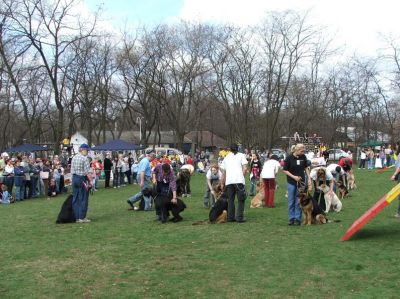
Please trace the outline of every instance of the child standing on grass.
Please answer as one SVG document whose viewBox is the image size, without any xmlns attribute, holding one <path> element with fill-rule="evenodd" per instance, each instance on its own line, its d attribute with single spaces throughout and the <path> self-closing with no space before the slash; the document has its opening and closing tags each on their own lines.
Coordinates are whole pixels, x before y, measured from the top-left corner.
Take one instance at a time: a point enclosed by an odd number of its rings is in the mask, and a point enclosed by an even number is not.
<svg viewBox="0 0 400 299">
<path fill-rule="evenodd" d="M 250 196 L 254 196 L 255 194 L 257 182 L 260 180 L 260 176 L 262 167 L 258 154 L 252 154 L 252 158 L 250 164 Z"/>
</svg>

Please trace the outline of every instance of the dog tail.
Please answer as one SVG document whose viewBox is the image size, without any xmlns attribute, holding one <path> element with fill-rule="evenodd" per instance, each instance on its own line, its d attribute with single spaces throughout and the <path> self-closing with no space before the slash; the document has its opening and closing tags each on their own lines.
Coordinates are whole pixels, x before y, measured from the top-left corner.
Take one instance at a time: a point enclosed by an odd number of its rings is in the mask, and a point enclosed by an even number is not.
<svg viewBox="0 0 400 299">
<path fill-rule="evenodd" d="M 194 225 L 202 225 L 209 224 L 211 223 L 207 220 L 202 220 L 204 221 L 197 221 L 191 224 Z"/>
</svg>

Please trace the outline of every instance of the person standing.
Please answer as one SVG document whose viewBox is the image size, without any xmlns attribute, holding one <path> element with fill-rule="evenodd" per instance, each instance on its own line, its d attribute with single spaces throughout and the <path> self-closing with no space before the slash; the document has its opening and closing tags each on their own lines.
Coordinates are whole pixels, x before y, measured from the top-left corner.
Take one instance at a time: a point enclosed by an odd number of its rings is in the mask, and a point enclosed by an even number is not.
<svg viewBox="0 0 400 299">
<path fill-rule="evenodd" d="M 264 197 L 265 207 L 271 208 L 275 208 L 274 202 L 274 198 L 276 187 L 276 175 L 281 167 L 279 161 L 278 162 L 279 159 L 277 155 L 272 155 L 269 160 L 268 160 L 264 163 L 262 172 L 261 173 L 261 177 L 263 181 L 264 191 Z"/>
<path fill-rule="evenodd" d="M 368 169 L 368 170 L 372 170 L 374 166 L 374 156 L 375 158 L 374 150 L 371 148 L 369 148 L 367 152 Z"/>
<path fill-rule="evenodd" d="M 110 186 L 110 179 L 112 167 L 111 155 L 109 154 L 107 154 L 106 157 L 103 162 L 103 167 L 105 175 L 105 188 L 109 188 Z"/>
<path fill-rule="evenodd" d="M 363 168 L 364 170 L 365 168 L 365 163 L 367 159 L 367 154 L 366 154 L 364 149 L 362 149 L 360 154 L 360 158 L 359 169 Z"/>
<path fill-rule="evenodd" d="M 250 164 L 250 196 L 254 196 L 256 193 L 256 186 L 260 179 L 260 174 L 262 169 L 262 165 L 258 154 L 254 153 L 253 152 Z"/>
<path fill-rule="evenodd" d="M 400 158 L 399 156 L 398 158 L 395 163 L 395 171 L 392 176 L 391 179 L 393 181 L 397 181 L 400 185 Z M 395 215 L 396 218 L 400 218 L 400 196 L 399 194 L 398 199 L 399 203 L 397 212 Z M 399 148 L 397 151 L 397 152 L 398 157 L 400 153 L 400 152 Z"/>
<path fill-rule="evenodd" d="M 87 176 L 90 170 L 90 164 L 87 156 L 88 154 L 89 146 L 86 144 L 82 144 L 79 148 L 79 153 L 72 158 L 71 165 L 72 182 L 73 196 L 72 202 L 75 218 L 77 223 L 89 223 L 90 221 L 87 217 L 89 191 L 86 187 L 87 185 L 88 177 Z"/>
<path fill-rule="evenodd" d="M 228 211 L 227 222 L 233 222 L 235 221 L 240 222 L 245 222 L 244 213 L 244 204 L 246 199 L 245 180 L 244 174 L 246 174 L 248 162 L 244 154 L 238 152 L 238 145 L 232 145 L 230 149 L 231 151 L 224 159 L 221 164 L 222 176 L 221 181 L 222 187 L 226 186 L 226 189 L 228 197 Z M 238 208 L 235 215 L 235 196 L 237 196 L 238 202 Z"/>
<path fill-rule="evenodd" d="M 386 163 L 386 167 L 392 166 L 390 165 L 392 164 L 391 157 L 392 152 L 391 145 L 390 143 L 386 149 L 385 147 Z"/>
<path fill-rule="evenodd" d="M 287 178 L 288 202 L 288 217 L 289 221 L 288 225 L 301 225 L 301 209 L 299 204 L 298 193 L 298 185 L 301 183 L 305 184 L 305 176 L 307 173 L 308 180 L 308 184 L 311 185 L 311 179 L 309 175 L 307 159 L 305 155 L 305 146 L 302 144 L 298 144 L 294 146 L 294 150 L 292 154 L 288 155 L 286 159 L 285 159 L 283 172 L 286 174 Z"/>
<path fill-rule="evenodd" d="M 15 197 L 16 201 L 23 201 L 24 199 L 24 190 L 25 184 L 24 186 L 25 176 L 25 170 L 23 166 L 21 166 L 21 160 L 17 159 L 15 163 L 14 172 L 15 193 Z"/>
<path fill-rule="evenodd" d="M 144 190 L 149 188 L 151 181 L 152 177 L 152 173 L 151 162 L 155 159 L 155 154 L 152 152 L 145 157 L 141 160 L 138 166 L 138 170 L 137 179 L 140 184 L 140 191 L 136 194 L 128 199 L 127 202 L 133 209 L 133 204 L 138 201 L 143 197 L 145 204 L 144 211 L 150 210 L 151 206 L 151 196 L 144 196 Z"/>
</svg>

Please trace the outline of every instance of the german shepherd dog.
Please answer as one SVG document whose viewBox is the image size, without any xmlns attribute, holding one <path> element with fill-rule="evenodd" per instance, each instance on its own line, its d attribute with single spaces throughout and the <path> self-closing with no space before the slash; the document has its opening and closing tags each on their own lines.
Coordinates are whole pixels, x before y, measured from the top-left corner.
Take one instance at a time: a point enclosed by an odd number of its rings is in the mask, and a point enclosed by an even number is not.
<svg viewBox="0 0 400 299">
<path fill-rule="evenodd" d="M 349 193 L 347 188 L 343 182 L 342 181 L 338 181 L 336 184 L 340 198 L 340 200 L 344 200 L 342 199 L 347 196 Z"/>
<path fill-rule="evenodd" d="M 225 223 L 227 222 L 227 218 L 228 200 L 227 196 L 222 188 L 220 184 L 217 184 L 212 186 L 215 193 L 216 202 L 209 212 L 209 219 L 205 221 L 197 221 L 193 223 L 193 225 L 210 224 L 218 224 Z"/>
<path fill-rule="evenodd" d="M 306 188 L 307 187 L 299 187 L 299 203 L 303 213 L 304 214 L 303 225 L 319 224 L 323 224 L 327 223 L 327 219 L 324 215 L 324 213 L 317 203 L 308 192 Z"/>
</svg>

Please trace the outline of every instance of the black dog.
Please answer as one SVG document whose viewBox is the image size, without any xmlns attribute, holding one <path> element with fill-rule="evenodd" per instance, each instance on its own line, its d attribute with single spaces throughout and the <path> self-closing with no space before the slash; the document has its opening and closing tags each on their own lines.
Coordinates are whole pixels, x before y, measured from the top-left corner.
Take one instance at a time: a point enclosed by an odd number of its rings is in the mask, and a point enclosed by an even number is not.
<svg viewBox="0 0 400 299">
<path fill-rule="evenodd" d="M 191 175 L 189 170 L 187 169 L 180 169 L 177 174 L 176 184 L 177 186 L 177 195 L 180 196 L 190 196 L 191 192 L 190 187 L 190 181 Z"/>
<path fill-rule="evenodd" d="M 74 222 L 76 221 L 73 209 L 72 204 L 73 195 L 69 195 L 62 205 L 61 210 L 56 221 L 57 224 L 68 223 Z"/>
<path fill-rule="evenodd" d="M 152 196 L 154 199 L 155 206 L 156 210 L 159 214 L 157 215 L 159 216 L 162 223 L 166 223 L 168 219 L 170 210 L 173 216 L 173 217 L 170 221 L 174 222 L 178 222 L 183 220 L 183 219 L 180 215 L 180 214 L 186 207 L 185 203 L 179 198 L 177 198 L 177 203 L 175 204 L 174 205 L 171 201 L 171 197 L 166 195 L 160 194 L 153 190 L 152 192 Z"/>
<path fill-rule="evenodd" d="M 222 196 L 215 202 L 214 206 L 211 209 L 209 213 L 209 222 L 213 224 L 216 223 L 223 212 L 228 210 L 228 200 L 226 196 Z"/>
</svg>

